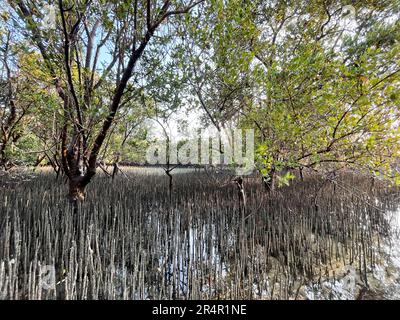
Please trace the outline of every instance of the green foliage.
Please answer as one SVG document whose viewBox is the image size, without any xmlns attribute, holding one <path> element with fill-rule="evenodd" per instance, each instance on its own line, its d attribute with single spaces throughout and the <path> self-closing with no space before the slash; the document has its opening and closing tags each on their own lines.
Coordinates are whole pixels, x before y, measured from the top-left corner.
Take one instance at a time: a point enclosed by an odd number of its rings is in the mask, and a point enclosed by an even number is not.
<svg viewBox="0 0 400 320">
<path fill-rule="evenodd" d="M 289 186 L 291 180 L 295 179 L 295 177 L 293 173 L 289 172 L 285 173 L 287 174 L 282 175 L 278 175 L 277 177 L 278 187 L 280 187 L 285 186 L 283 185 Z"/>
<path fill-rule="evenodd" d="M 212 124 L 219 129 L 231 126 L 256 129 L 256 166 L 264 176 L 290 168 L 310 168 L 317 170 L 335 170 L 343 167 L 379 173 L 382 177 L 398 179 L 391 166 L 399 154 L 400 48 L 399 4 L 395 1 L 372 1 L 353 3 L 355 16 L 345 14 L 345 2 L 305 1 L 272 1 L 209 0 L 185 14 L 168 18 L 166 23 L 151 39 L 124 93 L 117 119 L 107 136 L 109 141 L 102 155 L 107 162 L 115 159 L 136 161 L 143 158 L 148 143 L 149 119 L 164 123 L 181 111 L 202 110 L 204 124 Z M 25 88 L 18 93 L 18 100 L 32 103 L 32 110 L 19 129 L 37 137 L 37 141 L 30 141 L 37 147 L 49 147 L 52 153 L 59 153 L 60 133 L 64 121 L 74 122 L 77 116 L 75 108 L 66 116 L 61 100 L 53 88 L 54 81 L 71 95 L 70 88 L 72 82 L 88 134 L 88 145 L 92 144 L 106 117 L 118 81 L 132 49 L 133 33 L 127 26 L 132 24 L 134 12 L 142 19 L 136 20 L 135 36 L 141 39 L 146 32 L 146 3 L 129 1 L 101 1 L 88 8 L 85 28 L 78 29 L 76 48 L 70 48 L 71 80 L 66 77 L 63 33 L 58 23 L 56 30 L 42 30 L 37 28 L 43 8 L 39 5 L 35 14 L 22 27 L 21 34 L 41 38 L 49 53 L 46 59 L 33 43 L 14 38 L 18 69 L 28 81 L 23 81 Z M 104 41 L 104 46 L 100 47 L 97 67 L 93 68 L 94 52 L 85 67 L 81 58 L 90 51 L 87 45 L 88 30 L 96 30 L 96 41 Z M 2 13 L 2 35 L 10 21 L 21 22 L 21 13 L 16 2 L 11 1 L 12 13 Z M 290 173 L 278 177 L 278 184 L 286 185 L 294 178 Z M 65 17 L 69 28 L 77 20 L 76 14 L 70 11 Z M 152 19 L 160 13 L 159 2 L 152 2 Z M 77 1 L 77 11 L 85 10 L 84 2 Z M 180 8 L 183 2 L 173 1 L 170 8 Z M 91 82 L 97 83 L 89 93 L 86 84 Z M 74 129 L 68 128 L 68 136 L 72 135 Z M 115 56 L 117 62 L 108 67 Z M 57 11 L 57 23 L 62 21 Z M 21 149 L 28 146 L 21 142 Z"/>
<path fill-rule="evenodd" d="M 252 68 L 252 75 L 258 91 L 241 120 L 242 127 L 257 127 L 257 162 L 262 174 L 267 175 L 273 167 L 278 171 L 283 167 L 311 167 L 319 170 L 338 168 L 345 166 L 370 171 L 380 171 L 386 177 L 394 177 L 390 172 L 390 165 L 399 153 L 398 111 L 399 65 L 399 23 L 394 9 L 378 11 L 368 5 L 356 8 L 358 29 L 355 33 L 343 31 L 339 17 L 332 14 L 330 24 L 326 19 L 324 11 L 335 12 L 335 5 L 325 7 L 319 4 L 292 4 L 275 6 L 273 10 L 257 7 L 259 28 L 265 35 L 258 37 L 253 49 L 258 60 Z M 315 18 L 303 20 L 308 15 Z M 305 22 L 307 27 L 298 27 Z"/>
</svg>

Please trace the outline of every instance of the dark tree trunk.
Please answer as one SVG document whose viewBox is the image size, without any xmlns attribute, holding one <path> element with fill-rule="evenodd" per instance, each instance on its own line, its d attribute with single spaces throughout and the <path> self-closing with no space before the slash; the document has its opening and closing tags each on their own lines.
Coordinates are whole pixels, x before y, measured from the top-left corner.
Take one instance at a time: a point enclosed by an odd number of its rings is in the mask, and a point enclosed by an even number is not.
<svg viewBox="0 0 400 320">
<path fill-rule="evenodd" d="M 299 169 L 300 179 L 303 183 L 304 180 L 303 169 L 301 166 Z"/>
<path fill-rule="evenodd" d="M 118 164 L 120 160 L 120 156 L 118 154 L 114 162 L 113 167 L 112 177 L 113 181 L 114 179 L 117 175 L 119 171 L 119 167 Z"/>
<path fill-rule="evenodd" d="M 271 192 L 275 190 L 276 180 L 276 174 L 275 169 L 271 169 L 269 173 L 265 176 L 262 177 L 263 184 L 267 192 Z"/>
<path fill-rule="evenodd" d="M 3 141 L 0 148 L 0 166 L 3 167 L 4 170 L 7 170 L 7 158 L 6 153 L 5 151 L 7 142 L 6 138 L 3 137 Z"/>
<path fill-rule="evenodd" d="M 244 188 L 243 181 L 242 177 L 238 177 L 233 180 L 236 184 L 238 192 L 238 194 L 239 208 L 244 218 L 245 211 L 246 205 L 246 197 Z"/>
<path fill-rule="evenodd" d="M 82 181 L 82 177 L 80 176 L 76 178 L 70 178 L 69 181 L 69 192 L 68 196 L 69 200 L 73 203 L 77 203 L 85 200 L 86 193 L 85 188 L 86 190 L 86 186 Z"/>
<path fill-rule="evenodd" d="M 117 162 L 115 162 L 113 166 L 112 178 L 114 181 L 114 179 L 117 175 L 119 171 L 119 167 Z"/>
<path fill-rule="evenodd" d="M 173 185 L 173 177 L 170 172 L 174 169 L 168 169 L 164 171 L 166 172 L 166 173 L 169 178 L 169 199 L 171 203 L 172 201 Z"/>
<path fill-rule="evenodd" d="M 56 180 L 58 180 L 60 176 L 61 169 L 59 166 L 56 171 Z"/>
</svg>

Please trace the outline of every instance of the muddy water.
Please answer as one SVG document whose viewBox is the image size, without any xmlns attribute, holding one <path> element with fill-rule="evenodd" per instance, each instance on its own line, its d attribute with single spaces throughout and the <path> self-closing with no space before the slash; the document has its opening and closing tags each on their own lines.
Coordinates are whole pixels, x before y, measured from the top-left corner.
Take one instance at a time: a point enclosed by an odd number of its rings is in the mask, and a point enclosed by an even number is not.
<svg viewBox="0 0 400 320">
<path fill-rule="evenodd" d="M 382 250 L 382 255 L 384 259 L 382 265 L 377 267 L 374 273 L 374 275 L 377 280 L 377 291 L 381 293 L 382 298 L 387 299 L 400 299 L 400 207 L 396 210 L 388 213 L 390 218 L 390 222 L 393 228 L 391 237 L 383 247 Z"/>
<path fill-rule="evenodd" d="M 391 228 L 391 235 L 381 243 L 376 245 L 376 258 L 377 262 L 369 271 L 367 278 L 368 282 L 367 286 L 362 281 L 359 272 L 350 266 L 341 266 L 335 270 L 338 277 L 334 279 L 328 278 L 316 282 L 312 282 L 304 287 L 302 291 L 302 298 L 313 300 L 326 300 L 330 299 L 345 300 L 353 300 L 360 299 L 364 300 L 371 299 L 378 300 L 383 299 L 392 300 L 396 300 L 400 299 L 400 207 L 396 210 L 388 211 L 387 215 Z"/>
<path fill-rule="evenodd" d="M 88 190 L 88 199 L 80 208 L 80 214 L 76 215 L 65 200 L 65 188 L 51 176 L 41 175 L 34 179 L 0 188 L 0 298 L 8 299 L 276 299 L 393 299 L 399 297 L 399 279 L 400 253 L 398 236 L 400 210 L 396 208 L 398 190 L 389 189 L 380 183 L 373 189 L 369 180 L 358 176 L 344 176 L 335 184 L 325 184 L 316 176 L 280 189 L 274 195 L 266 194 L 258 179 L 246 181 L 247 204 L 244 212 L 239 201 L 236 186 L 230 183 L 231 176 L 212 176 L 202 173 L 177 174 L 174 178 L 174 188 L 171 200 L 167 176 L 136 172 L 128 179 L 123 175 L 111 183 L 107 177 L 98 177 Z M 51 290 L 43 289 L 41 283 L 42 266 L 54 268 L 56 281 Z M 376 198 L 376 204 L 368 200 Z"/>
</svg>

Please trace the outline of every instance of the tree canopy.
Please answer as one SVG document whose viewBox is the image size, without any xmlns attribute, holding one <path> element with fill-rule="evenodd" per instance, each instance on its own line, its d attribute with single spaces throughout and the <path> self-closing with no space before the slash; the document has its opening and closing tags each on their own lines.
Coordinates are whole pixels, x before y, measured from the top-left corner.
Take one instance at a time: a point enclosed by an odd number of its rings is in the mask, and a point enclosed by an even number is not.
<svg viewBox="0 0 400 320">
<path fill-rule="evenodd" d="M 149 142 L 148 134 L 155 116 L 167 119 L 170 114 L 195 111 L 201 114 L 201 125 L 213 125 L 218 131 L 228 126 L 255 129 L 256 167 L 266 179 L 271 179 L 285 168 L 329 171 L 343 168 L 362 171 L 400 183 L 400 176 L 395 165 L 399 151 L 400 55 L 400 4 L 396 0 L 338 1 L 155 0 L 105 1 L 101 0 L 9 1 L 0 11 L 0 120 L 0 164 L 4 170 L 14 165 L 47 163 L 68 178 L 71 200 L 84 199 L 85 188 L 102 162 L 142 161 Z M 279 178 L 286 183 L 295 176 L 286 173 Z"/>
</svg>

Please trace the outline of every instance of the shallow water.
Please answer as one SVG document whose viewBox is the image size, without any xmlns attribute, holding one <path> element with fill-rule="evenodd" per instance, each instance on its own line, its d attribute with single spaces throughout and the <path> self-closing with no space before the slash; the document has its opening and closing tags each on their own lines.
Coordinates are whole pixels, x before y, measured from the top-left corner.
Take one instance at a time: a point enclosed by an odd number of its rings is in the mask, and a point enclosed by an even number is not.
<svg viewBox="0 0 400 320">
<path fill-rule="evenodd" d="M 305 286 L 305 298 L 312 300 L 331 300 L 379 299 L 396 300 L 400 299 L 400 207 L 396 210 L 386 212 L 391 228 L 391 233 L 390 237 L 386 238 L 383 243 L 376 247 L 376 254 L 379 262 L 369 269 L 368 280 L 369 287 L 367 289 L 364 284 L 360 285 L 360 275 L 353 267 L 345 266 L 339 270 L 343 276 L 338 279 L 327 279 L 319 283 L 311 283 Z M 365 295 L 360 294 L 360 290 L 368 290 Z"/>
<path fill-rule="evenodd" d="M 0 191 L 0 240 L 0 297 L 18 299 L 237 299 L 350 299 L 374 297 L 383 298 L 394 298 L 398 296 L 398 273 L 400 262 L 400 249 L 393 236 L 397 232 L 392 228 L 392 237 L 387 237 L 387 221 L 383 214 L 389 204 L 395 201 L 390 198 L 395 192 L 383 187 L 371 191 L 369 180 L 353 176 L 343 178 L 344 184 L 356 183 L 358 188 L 380 199 L 372 206 L 360 198 L 340 189 L 334 184 L 325 185 L 321 192 L 321 180 L 315 178 L 280 189 L 274 195 L 267 195 L 257 179 L 246 179 L 247 206 L 245 213 L 239 204 L 236 186 L 230 182 L 231 176 L 210 176 L 200 172 L 174 175 L 174 189 L 170 199 L 167 176 L 133 169 L 128 180 L 122 175 L 112 182 L 102 175 L 88 188 L 88 200 L 80 206 L 77 216 L 65 200 L 65 188 L 51 176 L 41 175 L 31 181 L 12 184 Z M 41 290 L 40 267 L 47 264 L 56 269 L 56 284 L 52 290 Z M 349 267 L 353 268 L 356 280 L 353 289 L 349 288 L 346 277 Z M 393 204 L 391 226 L 399 224 L 399 210 L 393 210 Z M 370 286 L 368 295 L 359 293 L 365 288 L 365 273 Z"/>
<path fill-rule="evenodd" d="M 385 299 L 400 299 L 400 206 L 398 209 L 392 212 L 389 212 L 390 219 L 390 223 L 392 227 L 392 233 L 391 237 L 383 247 L 383 254 L 387 256 L 387 262 L 383 266 L 380 273 L 378 271 L 378 278 L 382 284 L 382 290 L 383 292 L 382 297 Z"/>
</svg>

